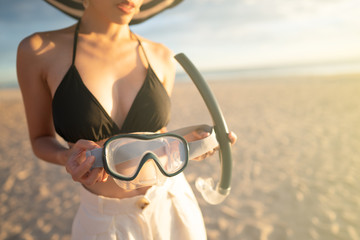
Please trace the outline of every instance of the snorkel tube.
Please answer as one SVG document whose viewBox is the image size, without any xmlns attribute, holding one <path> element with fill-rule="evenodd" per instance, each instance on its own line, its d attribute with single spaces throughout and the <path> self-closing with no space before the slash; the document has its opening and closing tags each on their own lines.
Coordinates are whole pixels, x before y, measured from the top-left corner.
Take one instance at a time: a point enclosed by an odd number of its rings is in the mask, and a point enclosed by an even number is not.
<svg viewBox="0 0 360 240">
<path fill-rule="evenodd" d="M 180 64 L 190 77 L 200 93 L 211 115 L 214 124 L 214 128 L 218 142 L 219 142 L 220 150 L 221 171 L 219 183 L 214 188 L 214 182 L 212 178 L 204 179 L 200 177 L 196 180 L 196 187 L 203 197 L 207 202 L 214 205 L 223 202 L 225 198 L 229 195 L 231 187 L 232 164 L 231 145 L 228 135 L 228 129 L 224 118 L 220 108 L 212 92 L 200 73 L 189 59 L 182 53 L 175 55 L 175 58 Z"/>
</svg>

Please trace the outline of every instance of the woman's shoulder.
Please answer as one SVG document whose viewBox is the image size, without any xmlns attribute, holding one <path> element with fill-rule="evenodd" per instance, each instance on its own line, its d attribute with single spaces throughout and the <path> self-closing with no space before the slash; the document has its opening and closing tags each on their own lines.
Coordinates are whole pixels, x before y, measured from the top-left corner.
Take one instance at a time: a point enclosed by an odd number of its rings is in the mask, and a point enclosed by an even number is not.
<svg viewBox="0 0 360 240">
<path fill-rule="evenodd" d="M 166 63 L 167 62 L 172 58 L 173 58 L 173 52 L 166 46 L 164 44 L 152 41 L 143 37 L 138 36 L 138 37 L 145 49 L 145 51 L 149 52 L 152 56 L 158 60 L 163 61 Z"/>
<path fill-rule="evenodd" d="M 73 26 L 67 28 L 51 31 L 37 32 L 30 35 L 26 37 L 19 43 L 18 50 L 18 54 L 22 55 L 31 56 L 35 56 L 39 59 L 42 56 L 46 56 L 45 52 L 46 53 L 52 50 L 61 49 L 70 40 L 73 33 Z"/>
<path fill-rule="evenodd" d="M 173 52 L 169 48 L 162 44 L 157 42 L 151 41 L 145 38 L 139 37 L 139 41 L 140 40 L 148 57 L 148 59 L 152 68 L 170 95 L 172 90 L 175 74 L 175 61 Z"/>
</svg>

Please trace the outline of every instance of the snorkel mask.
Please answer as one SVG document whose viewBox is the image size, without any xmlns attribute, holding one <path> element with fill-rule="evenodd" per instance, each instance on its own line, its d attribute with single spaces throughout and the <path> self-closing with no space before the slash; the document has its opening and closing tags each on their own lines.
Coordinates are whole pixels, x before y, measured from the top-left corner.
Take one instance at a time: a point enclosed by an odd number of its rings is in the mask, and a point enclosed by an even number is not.
<svg viewBox="0 0 360 240">
<path fill-rule="evenodd" d="M 113 177 L 114 181 L 121 187 L 127 190 L 130 190 L 153 185 L 160 185 L 165 182 L 166 177 L 172 177 L 182 172 L 188 163 L 188 159 L 193 159 L 200 156 L 217 147 L 218 143 L 213 128 L 207 125 L 196 125 L 172 131 L 171 132 L 158 134 L 154 133 L 144 134 L 123 134 L 114 136 L 106 141 L 103 148 L 99 148 L 86 152 L 87 156 L 91 155 L 95 156 L 95 161 L 92 168 L 103 167 L 108 174 Z M 210 134 L 202 139 L 188 143 L 183 137 L 194 131 L 204 131 Z"/>
<path fill-rule="evenodd" d="M 202 155 L 210 151 L 219 146 L 219 152 L 221 164 L 221 171 L 220 180 L 215 188 L 213 178 L 203 179 L 199 177 L 196 181 L 196 187 L 206 201 L 211 204 L 219 204 L 227 197 L 230 192 L 231 174 L 232 167 L 231 146 L 228 136 L 228 129 L 224 118 L 215 98 L 207 84 L 197 69 L 185 55 L 181 53 L 174 57 L 181 65 L 193 81 L 200 93 L 212 117 L 214 128 L 206 125 L 192 126 L 161 134 L 132 134 L 118 135 L 111 138 L 106 141 L 103 148 L 95 149 L 87 152 L 87 156 L 91 155 L 95 155 L 95 162 L 92 168 L 99 167 L 104 167 L 105 171 L 109 174 L 120 187 L 129 190 L 152 185 L 160 185 L 165 182 L 166 177 L 172 177 L 182 172 L 187 165 L 188 160 Z M 183 136 L 197 130 L 209 132 L 209 137 L 192 142 L 187 142 Z"/>
</svg>

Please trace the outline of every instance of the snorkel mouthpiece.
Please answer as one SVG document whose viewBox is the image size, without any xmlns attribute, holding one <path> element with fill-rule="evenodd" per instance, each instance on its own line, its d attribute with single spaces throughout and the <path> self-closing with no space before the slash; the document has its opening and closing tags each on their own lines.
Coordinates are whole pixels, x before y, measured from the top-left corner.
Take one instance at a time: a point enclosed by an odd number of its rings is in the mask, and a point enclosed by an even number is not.
<svg viewBox="0 0 360 240">
<path fill-rule="evenodd" d="M 200 177 L 196 179 L 195 185 L 197 189 L 201 194 L 205 200 L 207 202 L 210 204 L 215 205 L 219 204 L 224 201 L 227 196 L 228 196 L 230 192 L 230 188 L 224 189 L 223 189 L 217 185 L 215 189 L 214 186 L 214 180 L 211 178 L 204 179 Z"/>
<path fill-rule="evenodd" d="M 221 172 L 220 180 L 215 189 L 213 179 L 206 179 L 198 178 L 196 182 L 196 187 L 206 201 L 211 204 L 219 204 L 227 197 L 230 192 L 230 188 L 232 171 L 232 160 L 230 140 L 228 138 L 228 129 L 224 117 L 216 100 L 209 87 L 198 70 L 186 56 L 182 53 L 175 55 L 175 58 L 185 70 L 195 84 L 203 99 L 211 115 L 214 125 L 216 136 L 220 146 Z"/>
</svg>

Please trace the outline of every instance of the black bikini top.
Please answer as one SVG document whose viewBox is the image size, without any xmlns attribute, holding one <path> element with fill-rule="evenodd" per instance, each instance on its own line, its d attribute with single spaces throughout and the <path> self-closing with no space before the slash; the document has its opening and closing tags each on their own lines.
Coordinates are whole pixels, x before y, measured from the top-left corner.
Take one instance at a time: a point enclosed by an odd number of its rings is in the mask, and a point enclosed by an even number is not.
<svg viewBox="0 0 360 240">
<path fill-rule="evenodd" d="M 99 102 L 84 84 L 75 64 L 76 49 L 79 23 L 75 29 L 74 40 L 72 64 L 55 92 L 52 102 L 53 119 L 56 132 L 66 141 L 74 143 L 80 139 L 99 141 L 120 133 L 141 132 L 155 132 L 166 126 L 170 118 L 170 99 L 164 87 L 152 69 L 140 40 L 138 41 L 148 63 L 147 74 L 142 86 L 136 96 L 124 121 L 122 126 L 118 126 L 109 115 Z"/>
</svg>

